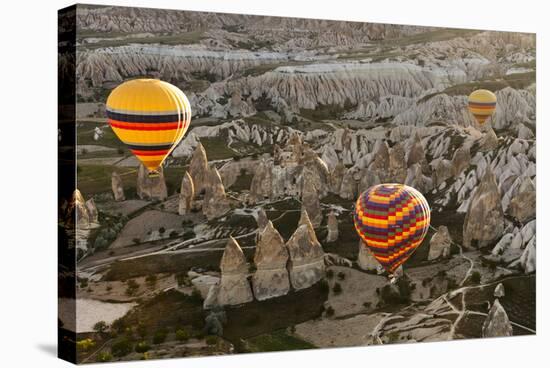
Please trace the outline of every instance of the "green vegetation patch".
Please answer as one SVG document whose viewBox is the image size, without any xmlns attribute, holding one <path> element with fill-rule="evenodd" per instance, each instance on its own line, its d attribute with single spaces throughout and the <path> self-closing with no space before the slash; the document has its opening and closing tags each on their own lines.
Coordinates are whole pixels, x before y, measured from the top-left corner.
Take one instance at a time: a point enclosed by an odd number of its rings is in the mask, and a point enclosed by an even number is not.
<svg viewBox="0 0 550 368">
<path fill-rule="evenodd" d="M 289 334 L 284 330 L 276 330 L 274 332 L 260 335 L 247 340 L 248 347 L 251 352 L 268 352 L 277 351 L 298 350 L 311 349 L 316 347 L 314 345 L 295 336 Z"/>
</svg>

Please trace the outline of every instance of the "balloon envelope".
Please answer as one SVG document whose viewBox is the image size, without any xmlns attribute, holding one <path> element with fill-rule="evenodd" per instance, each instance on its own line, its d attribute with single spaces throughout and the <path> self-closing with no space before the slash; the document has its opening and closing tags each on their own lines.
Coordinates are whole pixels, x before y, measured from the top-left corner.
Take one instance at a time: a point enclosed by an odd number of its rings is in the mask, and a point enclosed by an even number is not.
<svg viewBox="0 0 550 368">
<path fill-rule="evenodd" d="M 356 230 L 366 246 L 378 261 L 388 272 L 392 273 L 409 258 L 422 242 L 428 230 L 430 222 L 430 210 L 427 202 L 423 195 L 414 188 L 401 184 L 378 184 L 368 189 L 360 195 L 356 203 L 354 214 L 354 222 Z"/>
<path fill-rule="evenodd" d="M 494 113 L 496 106 L 497 100 L 496 96 L 493 92 L 484 89 L 480 89 L 473 92 L 469 95 L 468 100 L 468 107 L 470 111 L 479 124 L 483 124 L 489 116 L 490 117 Z"/>
<path fill-rule="evenodd" d="M 110 94 L 107 100 L 106 107 L 109 124 L 117 136 L 144 165 L 150 171 L 154 172 L 160 167 L 165 159 L 181 140 L 188 128 L 191 117 L 191 111 L 189 101 L 182 91 L 169 83 L 154 79 L 135 79 L 123 83 L 116 87 Z"/>
</svg>

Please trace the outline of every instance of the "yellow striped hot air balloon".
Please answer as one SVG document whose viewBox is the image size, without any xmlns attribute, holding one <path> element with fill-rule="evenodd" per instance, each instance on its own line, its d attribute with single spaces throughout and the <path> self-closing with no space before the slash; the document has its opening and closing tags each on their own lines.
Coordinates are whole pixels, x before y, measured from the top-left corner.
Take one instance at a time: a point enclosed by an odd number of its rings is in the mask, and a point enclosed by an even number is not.
<svg viewBox="0 0 550 368">
<path fill-rule="evenodd" d="M 468 107 L 470 111 L 473 115 L 479 124 L 483 124 L 486 120 L 488 118 L 493 115 L 496 107 L 497 99 L 494 93 L 488 90 L 484 89 L 480 89 L 471 93 L 468 98 Z"/>
<path fill-rule="evenodd" d="M 149 171 L 150 176 L 158 175 L 157 171 L 166 158 L 182 139 L 189 126 L 191 118 L 191 109 L 188 99 L 180 89 L 169 83 L 155 79 L 134 79 L 121 84 L 112 91 L 107 99 L 106 108 L 108 120 L 112 129 L 117 136 L 143 164 Z"/>
</svg>

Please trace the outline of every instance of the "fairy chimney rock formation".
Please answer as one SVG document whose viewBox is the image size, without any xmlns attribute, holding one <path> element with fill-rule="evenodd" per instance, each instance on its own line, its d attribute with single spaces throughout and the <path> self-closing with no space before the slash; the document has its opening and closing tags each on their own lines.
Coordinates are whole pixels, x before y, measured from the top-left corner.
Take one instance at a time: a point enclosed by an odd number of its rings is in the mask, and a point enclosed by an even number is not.
<svg viewBox="0 0 550 368">
<path fill-rule="evenodd" d="M 505 296 L 505 289 L 503 284 L 501 283 L 499 283 L 495 289 L 493 294 L 495 298 L 501 298 Z"/>
<path fill-rule="evenodd" d="M 534 183 L 529 177 L 525 177 L 519 186 L 515 195 L 510 202 L 507 212 L 519 221 L 524 224 L 536 217 L 536 191 Z"/>
<path fill-rule="evenodd" d="M 500 303 L 496 298 L 483 324 L 482 329 L 482 337 L 497 337 L 512 336 L 513 332 L 513 328 L 510 322 L 506 312 Z"/>
<path fill-rule="evenodd" d="M 367 271 L 376 271 L 380 273 L 382 271 L 382 267 L 371 252 L 365 245 L 361 239 L 359 241 L 358 255 L 357 262 L 360 269 Z"/>
<path fill-rule="evenodd" d="M 122 180 L 120 176 L 117 172 L 113 172 L 112 174 L 111 181 L 111 186 L 115 202 L 116 201 L 124 201 L 125 197 Z"/>
<path fill-rule="evenodd" d="M 446 226 L 441 225 L 438 229 L 437 232 L 433 235 L 430 241 L 430 245 L 428 257 L 428 260 L 432 260 L 440 258 L 446 258 L 450 257 L 451 245 L 451 239 L 450 234 Z"/>
<path fill-rule="evenodd" d="M 344 164 L 340 161 L 335 165 L 335 166 L 330 175 L 330 191 L 333 193 L 339 194 L 343 178 L 346 171 L 346 168 Z"/>
<path fill-rule="evenodd" d="M 405 151 L 401 142 L 397 143 L 390 149 L 389 158 L 388 174 L 389 178 L 392 182 L 401 183 L 405 181 L 407 174 L 407 167 L 405 164 Z"/>
<path fill-rule="evenodd" d="M 489 166 L 482 180 L 472 195 L 465 218 L 463 228 L 463 239 L 465 247 L 470 247 L 474 245 L 478 247 L 483 247 L 500 238 L 504 230 L 504 215 L 502 207 L 500 193 L 497 185 L 495 176 Z"/>
<path fill-rule="evenodd" d="M 317 238 L 314 230 L 306 211 L 303 210 L 301 219 L 298 227 L 286 244 L 290 258 L 290 264 L 289 271 L 291 283 L 294 289 L 298 290 L 310 287 L 322 279 L 325 273 L 324 252 Z"/>
<path fill-rule="evenodd" d="M 203 145 L 199 142 L 195 149 L 190 162 L 189 169 L 189 173 L 193 181 L 195 194 L 198 195 L 204 192 L 205 186 L 209 179 L 209 172 L 207 155 Z"/>
<path fill-rule="evenodd" d="M 285 295 L 290 291 L 290 284 L 288 272 L 286 267 L 289 257 L 288 251 L 285 246 L 283 238 L 274 227 L 271 221 L 269 221 L 259 236 L 254 257 L 254 263 L 256 266 L 256 271 L 253 276 L 252 281 L 254 296 L 259 300 L 264 300 Z"/>
<path fill-rule="evenodd" d="M 407 167 L 410 167 L 415 164 L 420 164 L 424 168 L 427 164 L 425 153 L 419 134 L 415 134 L 413 138 L 413 142 L 409 150 L 407 157 Z"/>
<path fill-rule="evenodd" d="M 242 249 L 234 238 L 230 237 L 223 254 L 220 266 L 221 272 L 221 277 L 218 294 L 218 303 L 221 305 L 237 305 L 249 302 L 253 300 L 252 291 L 249 282 L 247 278 L 248 274 L 248 265 Z"/>
<path fill-rule="evenodd" d="M 453 177 L 457 177 L 470 165 L 471 157 L 469 148 L 465 147 L 459 147 L 455 152 L 451 161 L 452 167 Z"/>
<path fill-rule="evenodd" d="M 224 188 L 222 180 L 217 168 L 213 167 L 209 170 L 209 174 L 205 183 L 205 191 L 202 208 L 203 213 L 209 220 L 221 216 L 227 212 L 230 208 L 229 202 L 226 196 L 225 188 Z"/>
<path fill-rule="evenodd" d="M 254 175 L 251 181 L 250 191 L 250 195 L 249 197 L 253 204 L 254 203 L 271 197 L 272 193 L 272 165 L 264 160 L 262 160 L 254 172 Z"/>
<path fill-rule="evenodd" d="M 186 171 L 182 179 L 180 190 L 179 199 L 178 214 L 183 215 L 189 213 L 191 210 L 192 203 L 194 196 L 194 186 L 193 181 L 189 173 Z"/>
<path fill-rule="evenodd" d="M 150 177 L 148 169 L 142 164 L 140 164 L 138 171 L 136 191 L 140 199 L 157 200 L 164 201 L 167 197 L 167 188 L 162 166 L 158 168 L 158 176 Z"/>
<path fill-rule="evenodd" d="M 269 220 L 263 208 L 261 208 L 258 210 L 258 214 L 256 216 L 256 222 L 258 225 L 258 233 L 259 233 L 266 227 L 267 223 Z"/>
<path fill-rule="evenodd" d="M 330 212 L 327 219 L 327 228 L 328 232 L 326 240 L 328 243 L 333 242 L 335 242 L 338 238 L 339 234 L 338 225 L 338 221 L 335 212 Z"/>
<path fill-rule="evenodd" d="M 302 191 L 302 211 L 307 211 L 312 224 L 314 227 L 318 227 L 321 223 L 323 219 L 322 209 L 321 208 L 319 198 L 319 194 L 316 188 L 311 180 L 306 179 Z"/>
</svg>

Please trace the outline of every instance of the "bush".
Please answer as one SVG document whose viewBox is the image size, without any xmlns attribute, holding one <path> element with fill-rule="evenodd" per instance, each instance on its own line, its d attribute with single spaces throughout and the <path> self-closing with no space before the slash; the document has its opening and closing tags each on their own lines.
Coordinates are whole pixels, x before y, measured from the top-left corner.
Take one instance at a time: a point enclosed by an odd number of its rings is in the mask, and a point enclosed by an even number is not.
<svg viewBox="0 0 550 368">
<path fill-rule="evenodd" d="M 344 280 L 346 276 L 345 273 L 341 272 L 340 271 L 337 275 L 338 279 L 340 280 Z"/>
<path fill-rule="evenodd" d="M 142 342 L 137 343 L 135 347 L 135 351 L 138 353 L 144 353 L 150 350 L 150 345 L 146 344 L 148 343 L 144 341 L 140 341 Z"/>
<path fill-rule="evenodd" d="M 77 350 L 82 351 L 88 351 L 96 345 L 94 340 L 93 340 L 89 338 L 85 338 L 87 339 L 78 340 L 76 344 Z"/>
<path fill-rule="evenodd" d="M 159 234 L 163 234 L 166 230 L 164 227 L 160 227 L 158 231 L 159 231 Z"/>
<path fill-rule="evenodd" d="M 207 337 L 206 335 L 205 341 L 207 344 L 208 345 L 213 346 L 211 345 L 216 345 L 218 341 L 218 336 L 212 335 L 208 335 Z"/>
<path fill-rule="evenodd" d="M 187 283 L 187 276 L 185 272 L 181 272 L 183 273 L 177 273 L 175 276 L 175 277 L 178 287 L 185 286 Z"/>
<path fill-rule="evenodd" d="M 156 286 L 157 280 L 157 276 L 154 274 L 150 274 L 152 275 L 148 275 L 145 279 L 146 282 L 148 287 L 151 289 L 152 289 Z"/>
<path fill-rule="evenodd" d="M 139 244 L 140 243 L 140 239 L 138 238 L 133 238 L 132 240 L 135 245 Z"/>
<path fill-rule="evenodd" d="M 335 283 L 333 287 L 333 289 L 332 289 L 335 294 L 340 294 L 342 292 L 342 288 L 340 284 L 339 283 Z"/>
<path fill-rule="evenodd" d="M 139 288 L 139 284 L 134 280 L 133 279 L 129 279 L 127 282 L 127 284 L 126 295 L 131 296 L 135 295 L 135 294 Z"/>
<path fill-rule="evenodd" d="M 174 230 L 170 232 L 169 235 L 170 238 L 174 238 L 178 236 L 178 232 Z"/>
<path fill-rule="evenodd" d="M 166 340 L 167 334 L 165 330 L 160 330 L 156 331 L 153 337 L 153 342 L 154 344 L 158 344 L 162 343 Z"/>
<path fill-rule="evenodd" d="M 364 301 L 363 306 L 368 309 L 371 307 L 372 303 L 370 302 L 365 302 Z"/>
<path fill-rule="evenodd" d="M 481 278 L 481 274 L 477 271 L 473 271 L 470 277 L 470 282 L 475 285 L 476 285 L 480 284 Z"/>
<path fill-rule="evenodd" d="M 181 342 L 189 340 L 190 336 L 189 332 L 186 330 L 182 328 L 176 331 L 175 334 L 176 339 Z"/>
<path fill-rule="evenodd" d="M 333 307 L 330 306 L 326 308 L 326 314 L 328 317 L 332 317 L 334 315 L 335 311 L 333 308 Z"/>
<path fill-rule="evenodd" d="M 93 327 L 93 330 L 97 333 L 101 334 L 105 333 L 108 327 L 105 321 L 100 321 L 96 323 L 95 323 Z"/>
<path fill-rule="evenodd" d="M 195 288 L 194 288 L 191 294 L 190 299 L 193 302 L 202 303 L 202 296 L 199 290 Z"/>
<path fill-rule="evenodd" d="M 326 276 L 328 279 L 332 279 L 334 276 L 334 271 L 331 269 L 330 269 L 326 271 Z"/>
<path fill-rule="evenodd" d="M 128 354 L 132 351 L 132 344 L 130 340 L 126 337 L 123 337 L 115 341 L 111 347 L 111 352 L 113 356 L 118 357 L 122 357 Z"/>
<path fill-rule="evenodd" d="M 319 286 L 320 284 L 320 291 L 325 294 L 328 293 L 329 289 L 329 285 L 327 281 L 323 279 L 322 281 L 321 279 Z"/>
<path fill-rule="evenodd" d="M 113 357 L 110 353 L 106 352 L 99 352 L 96 358 L 96 361 L 99 362 L 107 362 L 111 361 Z"/>
</svg>

